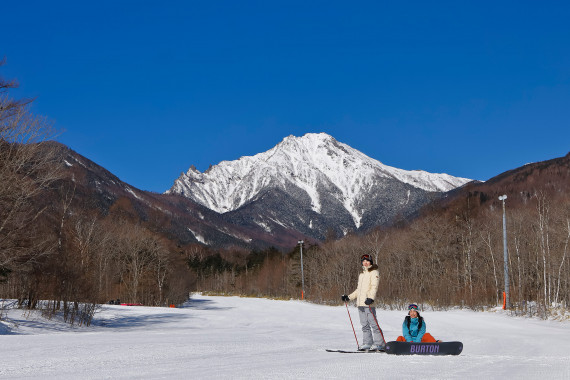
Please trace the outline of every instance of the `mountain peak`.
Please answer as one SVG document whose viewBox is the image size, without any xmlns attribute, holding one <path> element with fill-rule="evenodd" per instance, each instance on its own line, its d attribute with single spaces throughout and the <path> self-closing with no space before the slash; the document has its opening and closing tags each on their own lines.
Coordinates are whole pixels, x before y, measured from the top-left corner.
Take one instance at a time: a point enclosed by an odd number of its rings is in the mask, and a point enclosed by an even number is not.
<svg viewBox="0 0 570 380">
<path fill-rule="evenodd" d="M 332 147 L 330 146 L 338 143 L 333 137 L 325 133 L 307 133 L 300 137 L 290 135 L 286 137 L 270 151 L 274 150 L 283 149 L 296 151 L 300 150 L 308 152 L 325 149 L 329 149 Z"/>
<path fill-rule="evenodd" d="M 292 135 L 287 136 L 283 140 L 283 142 L 292 140 L 299 141 L 299 140 L 304 141 L 323 141 L 321 142 L 328 141 L 337 141 L 332 136 L 324 132 L 315 133 L 313 132 L 309 132 L 299 137 Z"/>
<path fill-rule="evenodd" d="M 329 204 L 336 204 L 350 214 L 356 228 L 360 228 L 362 219 L 368 210 L 369 195 L 386 190 L 387 183 L 400 184 L 426 192 L 437 192 L 448 191 L 469 181 L 468 179 L 452 177 L 446 174 L 433 174 L 422 171 L 408 171 L 387 166 L 349 146 L 338 141 L 326 133 L 308 133 L 300 137 L 289 135 L 270 150 L 253 156 L 246 156 L 234 161 L 223 161 L 202 173 L 192 169 L 177 179 L 168 193 L 176 193 L 187 197 L 219 213 L 233 211 L 255 200 L 268 191 L 278 189 L 288 194 L 296 194 L 300 202 L 310 201 L 310 210 L 318 214 L 327 213 Z M 410 200 L 402 195 L 403 203 Z"/>
</svg>

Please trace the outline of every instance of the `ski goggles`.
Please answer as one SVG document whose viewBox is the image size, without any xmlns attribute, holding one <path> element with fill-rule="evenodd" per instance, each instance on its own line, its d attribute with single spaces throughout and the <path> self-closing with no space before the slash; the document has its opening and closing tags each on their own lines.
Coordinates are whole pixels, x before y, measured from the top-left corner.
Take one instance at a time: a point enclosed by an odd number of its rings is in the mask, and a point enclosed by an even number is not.
<svg viewBox="0 0 570 380">
<path fill-rule="evenodd" d="M 418 306 L 415 304 L 411 304 L 408 306 L 408 310 L 416 310 L 416 311 L 418 310 Z"/>
<path fill-rule="evenodd" d="M 372 262 L 372 259 L 370 255 L 366 254 L 361 256 L 361 261 L 366 260 Z"/>
</svg>

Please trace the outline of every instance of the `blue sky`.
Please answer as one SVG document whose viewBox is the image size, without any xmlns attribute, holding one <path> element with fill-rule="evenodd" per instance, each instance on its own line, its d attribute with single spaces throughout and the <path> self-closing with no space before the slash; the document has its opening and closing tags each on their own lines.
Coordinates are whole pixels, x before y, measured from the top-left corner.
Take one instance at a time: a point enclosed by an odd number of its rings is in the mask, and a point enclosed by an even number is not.
<svg viewBox="0 0 570 380">
<path fill-rule="evenodd" d="M 0 74 L 5 78 L 17 78 L 21 85 L 14 97 L 36 97 L 33 110 L 52 119 L 63 132 L 57 139 L 137 188 L 159 192 L 166 191 L 180 174 L 194 164 L 201 171 L 216 163 L 269 150 L 289 134 L 300 136 L 309 132 L 325 132 L 385 164 L 408 170 L 417 169 L 482 180 L 524 164 L 562 156 L 570 151 L 570 2 L 490 1 L 407 2 L 283 1 L 100 1 L 91 3 L 72 1 L 30 1 L 3 3 L 0 54 L 8 59 Z"/>
</svg>

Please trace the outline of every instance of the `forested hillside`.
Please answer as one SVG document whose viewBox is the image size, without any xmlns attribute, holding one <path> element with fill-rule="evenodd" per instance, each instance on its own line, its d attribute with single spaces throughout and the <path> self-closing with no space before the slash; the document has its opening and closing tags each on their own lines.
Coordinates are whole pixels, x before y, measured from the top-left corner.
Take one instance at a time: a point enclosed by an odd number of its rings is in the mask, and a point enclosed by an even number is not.
<svg viewBox="0 0 570 380">
<path fill-rule="evenodd" d="M 510 295 L 513 311 L 546 317 L 553 308 L 568 309 L 570 300 L 570 201 L 568 193 L 570 182 L 570 155 L 560 158 L 528 165 L 500 175 L 484 183 L 472 184 L 451 192 L 444 200 L 435 202 L 425 207 L 418 218 L 409 223 L 403 222 L 389 229 L 380 229 L 364 236 L 349 236 L 337 241 L 328 241 L 318 246 L 305 247 L 304 256 L 305 293 L 310 300 L 329 303 L 340 302 L 340 295 L 354 290 L 359 270 L 359 256 L 365 253 L 372 253 L 380 267 L 381 279 L 378 303 L 394 308 L 412 301 L 429 303 L 437 307 L 461 305 L 476 308 L 499 305 L 503 303 L 504 280 L 502 206 L 499 195 L 507 194 L 506 209 Z M 199 289 L 281 297 L 299 297 L 301 284 L 300 253 L 298 248 L 292 253 L 283 257 L 274 253 L 259 254 L 258 263 L 252 263 L 246 272 L 244 263 L 236 264 L 230 269 L 221 264 L 199 268 Z M 195 257 L 192 266 L 197 267 Z"/>
</svg>

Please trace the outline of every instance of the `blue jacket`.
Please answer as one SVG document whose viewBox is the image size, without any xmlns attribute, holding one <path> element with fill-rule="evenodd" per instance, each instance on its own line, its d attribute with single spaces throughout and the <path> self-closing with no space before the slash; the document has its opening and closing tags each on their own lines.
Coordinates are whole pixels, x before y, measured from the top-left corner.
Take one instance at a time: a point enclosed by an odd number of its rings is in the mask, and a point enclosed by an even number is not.
<svg viewBox="0 0 570 380">
<path fill-rule="evenodd" d="M 410 318 L 410 328 L 408 329 L 407 322 L 405 318 L 402 326 L 403 330 L 403 335 L 407 342 L 421 342 L 421 340 L 426 331 L 426 323 L 424 318 L 421 329 L 418 330 L 419 318 Z"/>
</svg>

